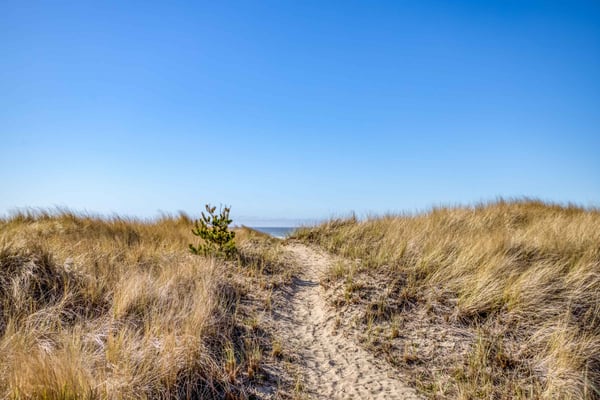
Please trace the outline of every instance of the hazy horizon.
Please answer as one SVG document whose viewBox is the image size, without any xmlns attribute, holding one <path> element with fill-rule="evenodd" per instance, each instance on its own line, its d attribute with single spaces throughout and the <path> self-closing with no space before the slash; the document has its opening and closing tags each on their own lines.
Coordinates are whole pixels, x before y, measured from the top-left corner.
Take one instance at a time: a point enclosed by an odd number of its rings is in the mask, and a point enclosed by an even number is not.
<svg viewBox="0 0 600 400">
<path fill-rule="evenodd" d="M 564 2 L 364 2 L 263 2 L 136 4 L 116 2 L 88 3 L 36 3 L 7 1 L 0 4 L 0 91 L 0 182 L 0 216 L 15 208 L 60 207 L 106 215 L 117 214 L 145 218 L 182 210 L 194 217 L 206 203 L 231 205 L 235 222 L 284 223 L 319 220 L 338 215 L 422 211 L 434 206 L 465 204 L 524 196 L 560 203 L 572 202 L 587 207 L 600 206 L 600 3 L 590 1 Z"/>
<path fill-rule="evenodd" d="M 477 201 L 457 203 L 438 203 L 414 209 L 391 209 L 383 211 L 367 211 L 359 212 L 353 211 L 332 213 L 320 218 L 295 218 L 291 216 L 287 218 L 275 218 L 239 215 L 232 209 L 231 214 L 233 227 L 270 228 L 293 228 L 313 226 L 332 219 L 354 217 L 360 220 L 380 217 L 386 215 L 410 215 L 425 214 L 435 208 L 472 207 L 493 204 L 499 201 L 515 202 L 528 201 L 540 201 L 551 205 L 572 206 L 581 207 L 585 209 L 600 209 L 600 204 L 584 204 L 570 201 L 564 202 L 558 202 L 547 199 L 521 196 L 522 197 L 506 197 L 496 196 L 495 198 L 483 199 Z M 159 210 L 153 215 L 140 215 L 112 212 L 102 213 L 87 209 L 74 209 L 63 205 L 50 207 L 16 207 L 0 214 L 0 218 L 8 218 L 19 213 L 32 213 L 33 215 L 41 213 L 58 214 L 68 212 L 81 216 L 99 217 L 109 219 L 115 217 L 123 219 L 139 220 L 151 222 L 166 217 L 176 217 L 182 214 L 189 218 L 194 219 L 200 218 L 200 214 L 204 210 L 204 206 L 190 212 L 182 210 L 171 212 Z"/>
</svg>

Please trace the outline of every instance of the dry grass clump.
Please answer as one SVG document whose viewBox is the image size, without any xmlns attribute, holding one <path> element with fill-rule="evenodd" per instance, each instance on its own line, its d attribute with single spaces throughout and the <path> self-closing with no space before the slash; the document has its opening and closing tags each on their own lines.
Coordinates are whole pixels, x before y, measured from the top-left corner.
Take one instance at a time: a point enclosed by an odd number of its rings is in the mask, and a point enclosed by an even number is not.
<svg viewBox="0 0 600 400">
<path fill-rule="evenodd" d="M 500 201 L 491 204 L 481 204 L 473 207 L 437 208 L 421 215 L 387 216 L 360 221 L 353 218 L 331 221 L 320 226 L 299 231 L 296 236 L 359 262 L 335 266 L 328 279 L 342 288 L 337 301 L 360 311 L 360 319 L 372 336 L 368 345 L 395 362 L 424 390 L 435 398 L 535 398 L 600 399 L 600 214 L 598 210 L 548 204 L 532 200 Z"/>
<path fill-rule="evenodd" d="M 272 289 L 291 283 L 292 276 L 295 272 L 295 262 L 287 256 L 283 248 L 283 241 L 253 229 L 244 227 L 242 231 L 238 233 L 237 237 L 240 242 L 238 254 L 239 263 L 250 276 L 258 279 L 257 283 L 262 287 L 267 286 Z"/>
<path fill-rule="evenodd" d="M 21 213 L 0 221 L 0 398 L 38 398 L 57 399 L 82 398 L 245 398 L 254 384 L 260 384 L 263 347 L 238 317 L 243 294 L 234 278 L 237 265 L 189 254 L 191 220 L 184 216 L 147 222 L 117 218 L 103 219 L 64 212 Z"/>
</svg>

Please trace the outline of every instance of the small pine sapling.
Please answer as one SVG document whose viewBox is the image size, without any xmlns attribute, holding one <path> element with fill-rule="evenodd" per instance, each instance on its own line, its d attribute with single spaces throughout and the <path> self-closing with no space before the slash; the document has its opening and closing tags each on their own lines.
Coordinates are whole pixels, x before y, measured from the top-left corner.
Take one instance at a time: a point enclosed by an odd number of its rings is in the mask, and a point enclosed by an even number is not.
<svg viewBox="0 0 600 400">
<path fill-rule="evenodd" d="M 206 212 L 201 212 L 201 219 L 194 221 L 194 225 L 192 232 L 195 236 L 199 236 L 203 241 L 196 246 L 189 244 L 189 249 L 193 254 L 208 255 L 213 255 L 228 258 L 232 257 L 237 251 L 234 240 L 235 232 L 229 230 L 229 225 L 232 221 L 229 216 L 230 212 L 230 207 L 220 207 L 218 215 L 216 212 L 216 207 L 206 204 L 205 206 Z"/>
</svg>

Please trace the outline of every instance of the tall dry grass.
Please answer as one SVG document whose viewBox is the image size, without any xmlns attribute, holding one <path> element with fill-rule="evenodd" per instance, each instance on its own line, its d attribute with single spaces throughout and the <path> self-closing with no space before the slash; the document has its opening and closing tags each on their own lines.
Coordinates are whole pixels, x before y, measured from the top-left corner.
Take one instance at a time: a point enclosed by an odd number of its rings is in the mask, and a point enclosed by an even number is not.
<svg viewBox="0 0 600 400">
<path fill-rule="evenodd" d="M 261 358 L 261 350 L 255 342 L 241 337 L 244 333 L 236 319 L 241 295 L 234 281 L 235 268 L 220 261 L 189 254 L 191 220 L 184 216 L 147 222 L 117 218 L 103 219 L 61 211 L 20 213 L 0 221 L 0 398 L 12 399 L 39 398 L 52 399 L 99 398 L 241 398 L 246 396 L 244 379 L 254 378 Z"/>
<path fill-rule="evenodd" d="M 548 204 L 531 200 L 501 201 L 469 207 L 437 208 L 419 215 L 391 215 L 359 221 L 354 218 L 333 220 L 314 228 L 307 228 L 297 233 L 297 238 L 320 245 L 330 251 L 358 261 L 358 265 L 334 266 L 330 279 L 343 283 L 347 301 L 356 303 L 362 310 L 366 324 L 394 325 L 392 337 L 403 336 L 402 327 L 397 321 L 413 326 L 410 318 L 423 318 L 423 336 L 434 329 L 441 330 L 440 319 L 449 326 L 466 329 L 470 350 L 459 356 L 449 354 L 425 360 L 424 365 L 419 365 L 419 343 L 396 346 L 394 341 L 375 341 L 375 351 L 391 353 L 391 359 L 404 361 L 404 371 L 434 398 L 497 398 L 600 399 L 600 212 L 596 210 Z"/>
</svg>

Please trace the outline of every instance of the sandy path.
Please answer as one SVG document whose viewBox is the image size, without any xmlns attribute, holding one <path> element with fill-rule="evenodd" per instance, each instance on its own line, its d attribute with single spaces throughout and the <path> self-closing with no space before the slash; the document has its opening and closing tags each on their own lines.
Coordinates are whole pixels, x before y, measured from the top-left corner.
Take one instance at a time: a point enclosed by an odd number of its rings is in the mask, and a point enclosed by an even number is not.
<svg viewBox="0 0 600 400">
<path fill-rule="evenodd" d="M 335 332 L 335 313 L 327 306 L 323 297 L 323 290 L 319 284 L 319 280 L 331 261 L 331 257 L 301 244 L 289 244 L 285 247 L 297 261 L 302 271 L 300 276 L 296 279 L 288 309 L 279 310 L 278 322 L 281 336 L 293 347 L 301 359 L 303 364 L 306 393 L 316 399 L 418 399 L 415 391 L 404 384 L 395 376 L 395 372 L 385 361 L 376 359 L 344 335 Z"/>
</svg>

